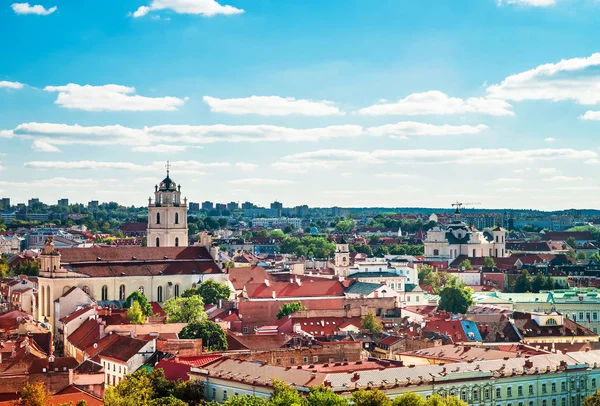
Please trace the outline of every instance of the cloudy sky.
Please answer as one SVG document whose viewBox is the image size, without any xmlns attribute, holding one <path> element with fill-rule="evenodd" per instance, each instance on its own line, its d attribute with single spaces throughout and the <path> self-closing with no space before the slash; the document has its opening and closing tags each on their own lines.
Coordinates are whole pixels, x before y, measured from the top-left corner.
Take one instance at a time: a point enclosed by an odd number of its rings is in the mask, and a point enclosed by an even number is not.
<svg viewBox="0 0 600 406">
<path fill-rule="evenodd" d="M 172 161 L 172 176 L 191 201 L 252 201 L 264 205 L 277 198 L 287 206 L 448 206 L 456 199 L 481 202 L 485 208 L 599 208 L 600 198 L 600 63 L 600 2 L 596 0 L 131 0 L 78 1 L 68 0 L 37 0 L 31 3 L 0 2 L 0 161 L 0 194 L 19 202 L 35 196 L 52 203 L 62 196 L 81 203 L 94 199 L 142 206 L 164 174 L 165 161 Z"/>
</svg>

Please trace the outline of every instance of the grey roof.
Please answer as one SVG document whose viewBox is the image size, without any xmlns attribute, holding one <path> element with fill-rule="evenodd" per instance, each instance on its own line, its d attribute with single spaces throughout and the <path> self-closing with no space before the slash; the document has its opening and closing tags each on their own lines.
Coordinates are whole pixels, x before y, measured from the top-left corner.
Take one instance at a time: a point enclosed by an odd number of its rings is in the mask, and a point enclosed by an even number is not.
<svg viewBox="0 0 600 406">
<path fill-rule="evenodd" d="M 380 288 L 383 285 L 375 283 L 359 282 L 355 282 L 346 289 L 344 293 L 355 294 L 368 295 Z"/>
<path fill-rule="evenodd" d="M 349 278 L 360 278 L 379 277 L 400 277 L 403 275 L 399 275 L 394 272 L 387 272 L 381 271 L 383 272 L 358 272 L 348 275 Z"/>
<path fill-rule="evenodd" d="M 408 292 L 423 292 L 419 285 L 415 284 L 405 284 L 405 291 Z"/>
</svg>

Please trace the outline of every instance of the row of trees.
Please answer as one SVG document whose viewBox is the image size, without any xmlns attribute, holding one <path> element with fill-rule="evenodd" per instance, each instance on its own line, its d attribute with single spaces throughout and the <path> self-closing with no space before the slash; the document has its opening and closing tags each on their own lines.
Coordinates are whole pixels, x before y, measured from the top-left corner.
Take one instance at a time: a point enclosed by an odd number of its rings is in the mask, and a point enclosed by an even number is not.
<svg viewBox="0 0 600 406">
<path fill-rule="evenodd" d="M 542 272 L 538 272 L 533 278 L 527 270 L 523 270 L 513 283 L 512 288 L 513 292 L 518 293 L 528 293 L 526 292 L 538 293 L 543 290 L 552 290 L 556 288 L 555 284 L 553 280 L 550 276 L 545 276 Z"/>
<path fill-rule="evenodd" d="M 220 300 L 224 300 L 230 297 L 230 290 L 228 286 L 210 279 L 200 284 L 197 289 L 191 288 L 186 290 L 181 297 L 172 297 L 163 303 L 163 310 L 167 318 L 167 323 L 187 323 L 187 326 L 183 328 L 179 334 L 179 338 L 186 339 L 202 339 L 205 347 L 212 351 L 220 351 L 228 348 L 225 332 L 218 324 L 210 320 L 204 310 L 204 304 L 216 304 Z M 144 324 L 147 317 L 153 316 L 151 307 L 146 296 L 138 291 L 133 291 L 126 299 L 123 306 L 127 309 L 126 318 L 131 324 Z"/>
<path fill-rule="evenodd" d="M 282 381 L 274 380 L 272 395 L 268 398 L 251 395 L 247 395 L 230 398 L 221 404 L 227 406 L 351 406 L 468 406 L 466 403 L 455 397 L 449 397 L 443 398 L 438 395 L 434 395 L 425 400 L 415 393 L 407 393 L 392 400 L 383 392 L 377 389 L 363 389 L 353 392 L 350 398 L 342 397 L 335 393 L 329 388 L 324 386 L 312 387 L 305 396 Z M 211 402 L 211 406 L 220 405 L 215 402 Z"/>
<path fill-rule="evenodd" d="M 294 237 L 285 237 L 278 247 L 279 253 L 290 254 L 294 254 L 297 256 L 301 256 L 309 258 L 327 258 L 333 255 L 335 251 L 335 244 L 324 237 L 312 236 L 304 236 L 300 238 Z"/>
<path fill-rule="evenodd" d="M 352 244 L 349 246 L 350 252 L 356 252 L 365 254 L 368 256 L 378 256 L 378 257 L 386 255 L 424 255 L 424 245 L 397 244 L 391 247 L 384 245 L 379 245 L 373 246 L 365 244 Z"/>
</svg>

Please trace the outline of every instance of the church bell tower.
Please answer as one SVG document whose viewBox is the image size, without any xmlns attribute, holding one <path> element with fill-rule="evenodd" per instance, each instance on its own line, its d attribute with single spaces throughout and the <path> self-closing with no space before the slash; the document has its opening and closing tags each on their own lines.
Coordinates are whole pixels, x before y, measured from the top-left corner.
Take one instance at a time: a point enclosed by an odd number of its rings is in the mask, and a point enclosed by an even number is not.
<svg viewBox="0 0 600 406">
<path fill-rule="evenodd" d="M 187 201 L 186 197 L 181 202 L 181 186 L 176 184 L 170 177 L 170 165 L 167 161 L 167 175 L 160 184 L 155 186 L 154 199 L 154 204 L 149 197 L 148 213 L 147 247 L 171 247 L 188 246 Z"/>
</svg>

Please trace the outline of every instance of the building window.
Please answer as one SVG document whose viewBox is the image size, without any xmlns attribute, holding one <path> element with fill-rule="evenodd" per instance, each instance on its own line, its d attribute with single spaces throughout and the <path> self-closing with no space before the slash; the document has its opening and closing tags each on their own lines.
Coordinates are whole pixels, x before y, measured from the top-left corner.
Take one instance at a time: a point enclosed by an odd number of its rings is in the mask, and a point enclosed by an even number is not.
<svg viewBox="0 0 600 406">
<path fill-rule="evenodd" d="M 101 300 L 103 301 L 107 301 L 108 299 L 108 289 L 107 285 L 103 285 L 101 289 Z"/>
<path fill-rule="evenodd" d="M 227 390 L 223 390 L 223 401 L 226 401 L 227 399 Z"/>
<path fill-rule="evenodd" d="M 282 359 L 280 358 L 276 358 L 276 364 L 280 365 L 282 363 Z"/>
<path fill-rule="evenodd" d="M 556 406 L 556 400 L 554 397 L 551 401 L 552 406 Z"/>
<path fill-rule="evenodd" d="M 579 316 L 578 316 L 580 321 L 583 321 L 584 319 L 584 314 L 583 312 L 579 312 Z"/>
<path fill-rule="evenodd" d="M 490 400 L 490 390 L 489 388 L 485 388 L 484 390 L 484 394 L 485 400 Z"/>
<path fill-rule="evenodd" d="M 308 363 L 308 357 L 303 357 L 303 362 L 304 364 Z"/>
<path fill-rule="evenodd" d="M 318 363 L 318 356 L 313 356 L 313 363 Z"/>
<path fill-rule="evenodd" d="M 175 247 L 179 247 L 179 239 L 177 236 L 175 239 Z"/>
<path fill-rule="evenodd" d="M 561 383 L 561 390 L 562 392 L 566 391 L 566 383 L 567 382 L 563 381 Z"/>
<path fill-rule="evenodd" d="M 533 385 L 529 385 L 529 395 L 533 395 L 534 393 L 534 389 Z"/>
<path fill-rule="evenodd" d="M 157 291 L 157 300 L 158 302 L 162 302 L 163 296 L 163 290 L 162 286 L 158 286 Z"/>
<path fill-rule="evenodd" d="M 295 364 L 295 359 L 294 358 L 290 358 L 290 363 L 291 365 Z"/>
<path fill-rule="evenodd" d="M 179 293 L 180 293 L 179 289 L 179 285 L 177 283 L 174 287 L 174 293 L 175 297 L 179 297 Z"/>
<path fill-rule="evenodd" d="M 90 290 L 89 286 L 85 285 L 87 286 L 83 286 L 82 289 L 89 297 L 90 294 Z"/>
<path fill-rule="evenodd" d="M 479 393 L 478 389 L 473 389 L 472 395 L 473 401 L 479 401 Z"/>
<path fill-rule="evenodd" d="M 179 224 L 179 213 L 175 213 L 175 224 Z"/>
<path fill-rule="evenodd" d="M 596 378 L 592 378 L 591 381 L 591 385 L 594 390 L 596 387 Z"/>
<path fill-rule="evenodd" d="M 542 406 L 547 406 L 547 400 L 545 399 L 543 400 L 542 401 Z"/>
<path fill-rule="evenodd" d="M 461 396 L 460 394 L 461 400 L 466 402 L 467 400 L 467 393 L 466 389 L 462 389 L 464 390 L 461 390 Z"/>
<path fill-rule="evenodd" d="M 512 397 L 512 389 L 511 387 L 507 387 L 507 397 Z"/>
<path fill-rule="evenodd" d="M 547 385 L 546 383 L 542 383 L 542 394 L 546 394 L 547 392 Z"/>
<path fill-rule="evenodd" d="M 496 388 L 496 398 L 499 399 L 501 398 L 501 388 Z"/>
<path fill-rule="evenodd" d="M 248 326 L 243 326 L 243 333 L 248 333 Z"/>
<path fill-rule="evenodd" d="M 435 256 L 439 256 L 439 251 L 438 249 L 434 249 L 433 254 Z"/>
<path fill-rule="evenodd" d="M 142 286 L 141 285 L 138 289 L 138 291 L 142 294 L 144 294 L 144 287 Z"/>
<path fill-rule="evenodd" d="M 125 285 L 120 285 L 119 292 L 119 300 L 124 301 L 126 297 L 125 294 Z"/>
<path fill-rule="evenodd" d="M 213 400 L 216 400 L 216 388 L 213 387 L 212 390 L 212 396 Z"/>
<path fill-rule="evenodd" d="M 161 218 L 160 213 L 157 213 L 156 218 L 156 224 L 161 224 Z"/>
<path fill-rule="evenodd" d="M 566 406 L 566 399 L 564 396 L 561 400 L 561 406 Z"/>
<path fill-rule="evenodd" d="M 556 384 L 557 383 L 553 382 L 551 384 L 551 390 L 554 394 L 556 391 Z"/>
<path fill-rule="evenodd" d="M 522 386 L 518 386 L 518 396 L 523 396 L 523 388 Z"/>
<path fill-rule="evenodd" d="M 156 237 L 156 242 L 155 246 L 158 247 L 160 247 L 160 241 L 159 237 Z"/>
</svg>

